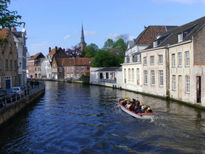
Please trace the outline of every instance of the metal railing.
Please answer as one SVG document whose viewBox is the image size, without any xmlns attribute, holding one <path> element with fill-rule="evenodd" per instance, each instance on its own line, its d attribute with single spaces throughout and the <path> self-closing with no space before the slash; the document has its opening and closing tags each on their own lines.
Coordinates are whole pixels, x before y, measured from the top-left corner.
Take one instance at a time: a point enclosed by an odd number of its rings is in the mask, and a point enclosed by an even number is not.
<svg viewBox="0 0 205 154">
<path fill-rule="evenodd" d="M 24 90 L 23 90 L 21 94 L 16 94 L 18 93 L 13 94 L 9 94 L 5 96 L 1 97 L 0 98 L 0 110 L 7 106 L 11 104 L 14 104 L 20 101 L 29 97 L 30 96 L 32 96 L 38 92 L 44 89 L 45 87 L 44 83 L 42 82 L 35 83 L 34 81 L 34 84 L 30 85 L 29 84 L 29 88 L 27 88 Z"/>
</svg>

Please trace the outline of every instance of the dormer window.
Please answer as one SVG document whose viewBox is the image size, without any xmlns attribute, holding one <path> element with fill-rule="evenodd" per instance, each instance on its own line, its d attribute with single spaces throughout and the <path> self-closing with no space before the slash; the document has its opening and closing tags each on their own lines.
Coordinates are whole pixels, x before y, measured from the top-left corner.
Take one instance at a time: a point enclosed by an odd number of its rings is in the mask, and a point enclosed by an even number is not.
<svg viewBox="0 0 205 154">
<path fill-rule="evenodd" d="M 153 42 L 153 48 L 156 48 L 158 44 L 157 40 Z"/>
<path fill-rule="evenodd" d="M 181 34 L 178 34 L 178 43 L 183 41 L 183 33 L 179 33 Z"/>
</svg>

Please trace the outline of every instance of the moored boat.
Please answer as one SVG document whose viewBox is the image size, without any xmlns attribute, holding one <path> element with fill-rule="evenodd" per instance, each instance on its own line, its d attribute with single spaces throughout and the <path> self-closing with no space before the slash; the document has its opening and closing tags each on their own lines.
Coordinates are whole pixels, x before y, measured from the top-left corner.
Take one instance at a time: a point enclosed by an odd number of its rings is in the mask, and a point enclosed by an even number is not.
<svg viewBox="0 0 205 154">
<path fill-rule="evenodd" d="M 124 106 L 120 101 L 118 102 L 122 110 L 132 116 L 136 118 L 145 119 L 152 119 L 155 115 L 153 112 L 149 113 L 137 113 L 133 111 L 132 111 Z"/>
</svg>

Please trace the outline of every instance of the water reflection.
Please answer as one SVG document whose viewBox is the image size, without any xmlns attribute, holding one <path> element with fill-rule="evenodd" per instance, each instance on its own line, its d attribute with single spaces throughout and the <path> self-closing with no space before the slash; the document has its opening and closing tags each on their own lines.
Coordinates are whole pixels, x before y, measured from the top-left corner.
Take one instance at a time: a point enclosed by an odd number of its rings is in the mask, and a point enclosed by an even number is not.
<svg viewBox="0 0 205 154">
<path fill-rule="evenodd" d="M 138 153 L 145 152 L 168 153 L 203 153 L 205 150 L 205 113 L 201 111 L 194 109 L 172 102 L 168 102 L 158 99 L 144 96 L 126 91 L 109 88 L 94 86 L 89 86 L 77 84 L 72 84 L 53 82 L 46 82 L 46 93 L 36 104 L 28 108 L 4 125 L 0 127 L 0 153 L 24 152 L 31 153 Z M 122 111 L 118 105 L 117 100 L 122 97 L 136 98 L 143 102 L 151 106 L 156 113 L 155 121 L 136 119 L 131 117 Z"/>
</svg>

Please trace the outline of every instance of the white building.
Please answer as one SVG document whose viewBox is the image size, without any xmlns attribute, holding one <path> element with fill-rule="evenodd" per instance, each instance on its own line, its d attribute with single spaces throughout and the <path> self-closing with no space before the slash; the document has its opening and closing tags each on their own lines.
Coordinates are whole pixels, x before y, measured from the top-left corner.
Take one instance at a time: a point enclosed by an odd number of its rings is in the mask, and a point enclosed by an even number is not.
<svg viewBox="0 0 205 154">
<path fill-rule="evenodd" d="M 25 25 L 24 24 L 22 31 L 20 32 L 16 31 L 16 29 L 13 29 L 12 34 L 13 32 L 14 41 L 15 41 L 18 54 L 18 71 L 19 85 L 21 86 L 25 86 L 27 82 L 27 74 L 26 70 L 27 56 L 27 55 L 26 38 L 27 40 L 26 35 Z"/>
<path fill-rule="evenodd" d="M 150 93 L 156 95 L 165 96 L 173 99 L 191 103 L 194 104 L 200 104 L 205 106 L 205 88 L 203 84 L 205 80 L 205 76 L 204 72 L 205 66 L 205 55 L 204 51 L 205 47 L 205 17 L 203 17 L 194 21 L 181 26 L 174 29 L 162 35 L 155 40 L 152 45 L 142 52 L 142 58 L 146 59 L 146 65 L 143 61 L 143 77 L 144 81 L 143 88 L 143 92 Z"/>
<path fill-rule="evenodd" d="M 145 49 L 159 36 L 171 29 L 176 28 L 176 26 L 147 26 L 149 27 L 145 27 L 145 28 L 137 38 L 130 44 L 128 42 L 128 48 L 125 54 L 125 56 L 124 63 L 122 64 L 123 84 L 123 88 L 126 89 L 132 90 L 134 91 L 143 92 L 144 83 L 142 73 L 143 75 L 142 66 L 143 68 L 142 61 L 143 60 L 142 58 L 141 51 Z"/>
<path fill-rule="evenodd" d="M 106 86 L 111 87 L 122 88 L 122 68 L 120 67 L 105 67 L 97 68 L 91 67 L 90 70 L 90 84 L 94 84 Z"/>
</svg>

